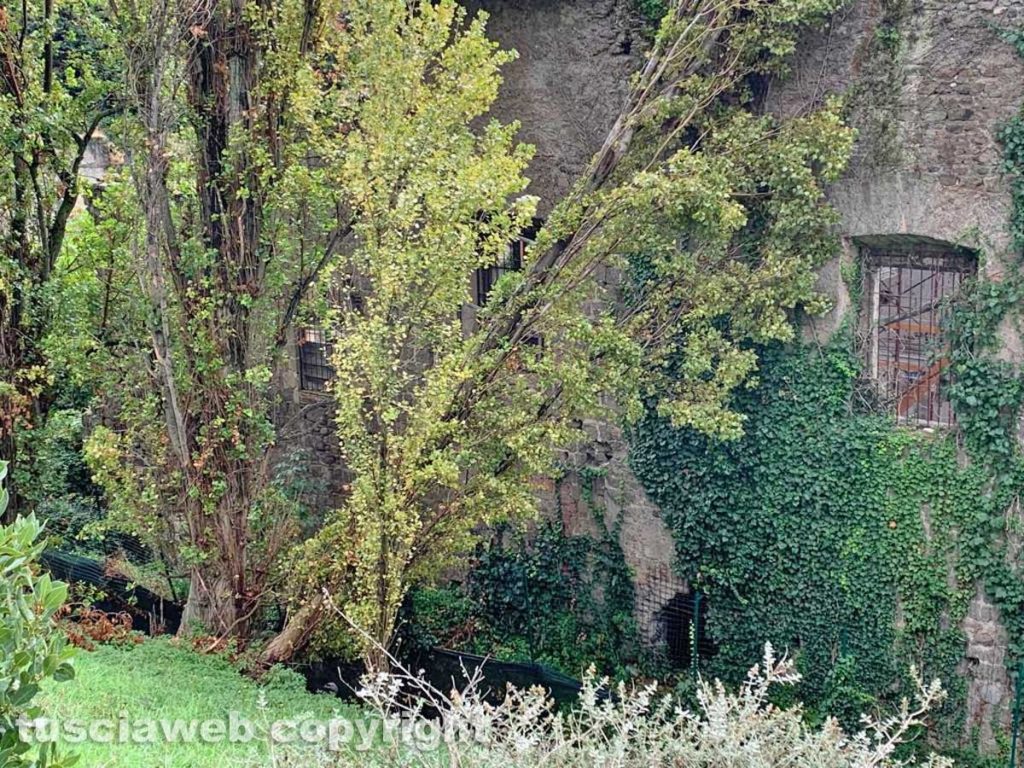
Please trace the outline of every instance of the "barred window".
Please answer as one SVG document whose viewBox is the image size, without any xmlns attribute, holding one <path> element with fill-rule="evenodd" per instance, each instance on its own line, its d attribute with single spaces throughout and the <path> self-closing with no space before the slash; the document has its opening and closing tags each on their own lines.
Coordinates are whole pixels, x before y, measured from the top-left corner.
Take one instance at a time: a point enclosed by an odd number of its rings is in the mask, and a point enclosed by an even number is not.
<svg viewBox="0 0 1024 768">
<path fill-rule="evenodd" d="M 473 284 L 473 301 L 477 306 L 484 307 L 495 285 L 501 277 L 508 273 L 522 270 L 525 258 L 526 250 L 533 241 L 524 235 L 510 243 L 507 251 L 503 258 L 497 263 L 486 267 L 481 267 L 475 270 Z"/>
<path fill-rule="evenodd" d="M 332 345 L 328 342 L 324 330 L 308 327 L 299 329 L 298 349 L 300 382 L 301 389 L 308 391 L 326 391 L 335 374 L 330 362 L 333 351 Z"/>
<path fill-rule="evenodd" d="M 951 300 L 957 296 L 963 284 L 977 269 L 976 257 L 965 249 L 920 242 L 903 243 L 897 240 L 897 244 L 866 248 L 866 260 L 870 305 L 869 369 L 884 403 L 902 423 L 936 426 L 953 426 L 955 417 L 946 393 L 948 378 L 948 345 L 946 334 Z"/>
</svg>

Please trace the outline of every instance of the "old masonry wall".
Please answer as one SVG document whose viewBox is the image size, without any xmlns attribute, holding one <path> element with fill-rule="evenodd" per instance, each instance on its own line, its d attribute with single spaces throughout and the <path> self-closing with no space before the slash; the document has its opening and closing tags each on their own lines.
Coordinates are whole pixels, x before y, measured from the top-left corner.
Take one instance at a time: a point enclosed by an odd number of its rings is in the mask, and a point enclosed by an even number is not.
<svg viewBox="0 0 1024 768">
<path fill-rule="evenodd" d="M 1009 225 L 1012 203 L 997 136 L 998 129 L 1018 111 L 1024 99 L 1024 61 L 997 35 L 997 27 L 1019 27 L 1024 21 L 1023 0 L 867 0 L 850 3 L 825 30 L 808 35 L 795 60 L 791 77 L 773 85 L 767 103 L 778 114 L 795 115 L 835 92 L 848 95 L 859 136 L 850 168 L 829 194 L 842 219 L 843 252 L 820 272 L 819 287 L 833 298 L 833 309 L 807 326 L 804 334 L 824 341 L 848 312 L 854 311 L 840 265 L 858 258 L 856 239 L 909 236 L 967 246 L 984 255 L 981 268 L 994 277 L 1019 256 L 1011 252 Z M 1006 667 L 1008 637 L 995 607 L 979 584 L 962 627 L 968 640 L 961 669 L 968 683 L 966 735 L 984 748 L 994 747 L 997 733 L 1009 726 L 1012 702 L 1011 680 Z M 1021 341 L 1012 326 L 1006 323 L 1000 332 L 1002 358 L 1024 363 Z"/>
<path fill-rule="evenodd" d="M 788 76 L 770 84 L 765 99 L 766 110 L 790 116 L 814 107 L 834 93 L 848 98 L 859 137 L 849 170 L 829 193 L 841 216 L 842 254 L 821 270 L 819 287 L 833 299 L 831 312 L 808 322 L 804 334 L 825 341 L 849 312 L 856 312 L 842 278 L 842 262 L 857 259 L 857 238 L 908 236 L 971 247 L 985 254 L 984 269 L 996 274 L 1011 257 L 1008 227 L 1012 204 L 995 133 L 1024 103 L 1024 62 L 994 29 L 1024 24 L 1024 0 L 852 0 L 826 27 L 805 36 Z M 535 0 L 477 2 L 491 14 L 490 31 L 497 40 L 520 51 L 521 58 L 508 69 L 498 109 L 499 117 L 523 122 L 522 138 L 539 148 L 532 172 L 535 191 L 549 207 L 598 147 L 622 100 L 627 79 L 644 45 L 627 3 Z M 586 425 L 592 441 L 568 454 L 569 477 L 549 491 L 548 508 L 560 511 L 571 534 L 593 531 L 593 519 L 582 501 L 582 470 L 593 480 L 593 500 L 606 510 L 610 522 L 621 517 L 621 545 L 636 578 L 638 622 L 652 641 L 662 630 L 655 617 L 675 592 L 687 589 L 673 574 L 674 542 L 659 513 L 627 466 L 627 443 L 618 426 L 594 421 Z M 963 626 L 968 642 L 962 669 L 968 681 L 967 729 L 986 747 L 1009 722 L 1012 691 L 1006 667 L 1007 637 L 996 608 L 979 586 Z M 1024 363 L 1021 341 L 1008 324 L 1001 333 L 1003 358 Z"/>
<path fill-rule="evenodd" d="M 852 0 L 825 28 L 806 35 L 787 77 L 768 86 L 766 109 L 785 116 L 815 107 L 831 94 L 846 94 L 859 135 L 851 167 L 829 194 L 842 219 L 843 252 L 821 270 L 819 287 L 834 300 L 830 312 L 809 322 L 803 332 L 809 337 L 826 340 L 852 308 L 841 265 L 858 257 L 856 237 L 917 236 L 985 251 L 985 269 L 996 272 L 1010 255 L 1008 231 L 1011 202 L 995 132 L 1024 103 L 1024 62 L 997 35 L 993 27 L 1024 24 L 1024 0 Z M 565 192 L 599 146 L 616 115 L 645 44 L 629 0 L 468 0 L 469 9 L 488 12 L 490 36 L 521 55 L 507 70 L 495 116 L 504 121 L 520 120 L 522 140 L 536 146 L 530 192 L 541 197 L 541 215 Z M 605 510 L 609 521 L 621 520 L 621 546 L 636 578 L 638 621 L 650 640 L 658 639 L 657 611 L 686 586 L 673 574 L 674 543 L 656 508 L 628 468 L 625 436 L 617 426 L 595 420 L 584 425 L 592 440 L 567 454 L 568 477 L 544 492 L 548 512 L 562 515 L 569 533 L 593 532 L 593 518 L 583 501 L 582 477 L 590 478 L 593 500 Z M 964 668 L 969 684 L 968 726 L 989 746 L 997 730 L 1008 722 L 1011 692 L 1006 666 L 1007 639 L 996 609 L 979 588 L 963 626 L 968 639 Z M 322 486 L 320 503 L 329 504 L 345 487 L 326 401 L 298 390 L 297 376 L 289 372 L 284 376 L 283 444 L 308 457 L 310 475 Z M 1002 335 L 1004 358 L 1024 362 L 1021 340 L 1007 326 Z"/>
</svg>

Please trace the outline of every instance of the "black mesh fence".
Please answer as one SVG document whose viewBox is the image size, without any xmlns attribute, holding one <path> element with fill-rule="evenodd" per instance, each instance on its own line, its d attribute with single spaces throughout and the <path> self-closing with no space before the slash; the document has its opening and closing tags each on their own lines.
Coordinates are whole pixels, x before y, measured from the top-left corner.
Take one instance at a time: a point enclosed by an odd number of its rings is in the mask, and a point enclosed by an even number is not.
<svg viewBox="0 0 1024 768">
<path fill-rule="evenodd" d="M 180 625 L 182 616 L 181 605 L 131 581 L 122 574 L 112 571 L 101 561 L 81 555 L 49 549 L 42 554 L 42 565 L 56 578 L 74 585 L 88 585 L 98 592 L 91 601 L 93 608 L 112 613 L 126 613 L 131 616 L 133 628 L 148 634 L 176 633 Z"/>
<path fill-rule="evenodd" d="M 582 689 L 582 682 L 540 663 L 500 661 L 489 657 L 442 648 L 430 648 L 401 660 L 406 668 L 445 695 L 465 687 L 471 677 L 478 680 L 481 692 L 492 702 L 500 701 L 510 686 L 521 689 L 539 686 L 545 689 L 556 704 L 573 704 Z M 322 661 L 297 666 L 298 670 L 304 675 L 311 690 L 335 692 L 342 697 L 354 700 L 365 668 L 359 663 Z M 600 700 L 613 695 L 609 690 L 602 690 L 597 693 Z"/>
</svg>

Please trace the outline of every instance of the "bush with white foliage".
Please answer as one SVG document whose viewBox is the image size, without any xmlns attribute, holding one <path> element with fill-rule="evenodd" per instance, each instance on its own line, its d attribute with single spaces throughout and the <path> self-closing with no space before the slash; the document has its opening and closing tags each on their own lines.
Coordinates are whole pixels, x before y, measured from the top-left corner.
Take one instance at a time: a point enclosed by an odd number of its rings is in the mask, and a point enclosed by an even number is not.
<svg viewBox="0 0 1024 768">
<path fill-rule="evenodd" d="M 463 689 L 446 695 L 407 670 L 367 677 L 360 694 L 367 706 L 389 727 L 391 736 L 370 751 L 283 753 L 274 756 L 274 767 L 380 768 L 405 765 L 411 768 L 761 768 L 889 768 L 915 764 L 896 759 L 897 747 L 922 725 L 927 712 L 945 696 L 938 681 L 925 685 L 918 677 L 915 701 L 904 701 L 895 713 L 884 719 L 864 717 L 860 733 L 848 734 L 831 718 L 820 727 L 809 726 L 800 707 L 785 709 L 770 704 L 771 687 L 795 683 L 800 679 L 789 659 L 778 659 L 769 644 L 762 659 L 736 693 L 716 681 L 699 683 L 696 712 L 684 710 L 670 697 L 657 695 L 655 685 L 636 687 L 619 685 L 613 696 L 604 695 L 608 681 L 587 674 L 578 706 L 557 711 L 543 689 L 511 689 L 499 704 L 488 702 L 480 676 L 472 677 Z M 934 755 L 918 765 L 945 768 L 952 762 Z"/>
</svg>

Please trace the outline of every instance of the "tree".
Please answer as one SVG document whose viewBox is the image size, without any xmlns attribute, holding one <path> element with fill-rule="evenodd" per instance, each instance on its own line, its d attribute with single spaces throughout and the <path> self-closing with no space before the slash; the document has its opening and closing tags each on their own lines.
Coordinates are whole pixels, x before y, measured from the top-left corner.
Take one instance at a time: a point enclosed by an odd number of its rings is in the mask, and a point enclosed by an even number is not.
<svg viewBox="0 0 1024 768">
<path fill-rule="evenodd" d="M 0 220 L 5 227 L 0 263 L 0 459 L 12 463 L 13 477 L 17 477 L 18 434 L 41 422 L 45 415 L 48 375 L 39 345 L 51 316 L 49 285 L 61 254 L 70 217 L 78 199 L 79 172 L 87 150 L 105 120 L 115 113 L 113 77 L 115 51 L 102 7 L 92 0 L 45 0 L 40 4 L 22 3 L 19 11 L 0 4 L 0 124 L 6 126 L 0 136 Z M 12 520 L 19 510 L 20 500 L 17 484 L 12 482 L 11 500 L 6 519 Z"/>
<path fill-rule="evenodd" d="M 288 625 L 263 654 L 267 663 L 286 659 L 311 639 L 339 638 L 338 625 L 324 622 L 327 594 L 372 642 L 341 635 L 375 667 L 384 667 L 399 605 L 410 585 L 435 576 L 464 551 L 480 526 L 536 512 L 535 478 L 555 473 L 558 450 L 583 437 L 574 426 L 584 414 L 632 419 L 655 391 L 671 419 L 726 439 L 741 433 L 742 419 L 729 409 L 730 393 L 751 379 L 757 363 L 750 344 L 792 336 L 788 313 L 801 304 L 813 308 L 814 268 L 834 252 L 833 215 L 822 188 L 841 171 L 852 142 L 835 102 L 795 119 L 778 120 L 754 110 L 756 78 L 777 74 L 803 26 L 822 19 L 838 5 L 830 0 L 758 1 L 676 0 L 606 142 L 570 195 L 557 206 L 519 272 L 502 278 L 468 330 L 452 309 L 465 302 L 470 269 L 493 264 L 527 209 L 521 201 L 503 204 L 516 185 L 496 186 L 477 165 L 470 132 L 440 109 L 420 106 L 457 100 L 425 58 L 408 55 L 409 31 L 435 12 L 392 4 L 400 33 L 374 42 L 364 103 L 380 120 L 354 123 L 346 149 L 349 184 L 371 193 L 359 198 L 355 247 L 335 260 L 337 270 L 359 284 L 362 310 L 341 310 L 333 316 L 339 437 L 345 460 L 355 477 L 350 494 L 320 532 L 294 555 L 293 603 Z M 346 17 L 353 30 L 377 29 L 373 11 L 352 8 Z M 448 62 L 458 56 L 435 34 L 436 56 Z M 499 78 L 495 71 L 481 93 L 491 99 Z M 480 133 L 484 142 L 503 135 L 492 127 Z"/>
<path fill-rule="evenodd" d="M 130 77 L 130 102 L 135 113 L 119 138 L 132 149 L 136 204 L 145 216 L 145 238 L 135 253 L 149 311 L 150 348 L 144 358 L 132 354 L 116 371 L 116 419 L 92 435 L 89 460 L 116 507 L 135 506 L 146 519 L 152 537 L 171 539 L 192 574 L 186 623 L 244 640 L 260 607 L 283 545 L 294 533 L 288 507 L 274 491 L 269 455 L 274 440 L 272 376 L 292 323 L 330 289 L 344 294 L 362 279 L 399 288 L 404 278 L 383 266 L 415 274 L 420 258 L 459 263 L 430 289 L 438 300 L 420 309 L 399 294 L 377 293 L 369 301 L 389 305 L 373 322 L 416 323 L 422 310 L 455 318 L 472 266 L 496 256 L 531 213 L 530 203 L 508 205 L 527 183 L 521 174 L 530 155 L 512 141 L 513 128 L 491 125 L 478 136 L 468 127 L 496 97 L 498 67 L 508 59 L 485 38 L 482 21 L 463 27 L 464 15 L 452 1 L 411 10 L 407 3 L 201 3 L 183 15 L 175 4 L 155 0 L 117 9 Z M 421 205 L 451 218 L 445 227 L 420 228 L 416 212 Z M 436 330 L 436 314 L 425 321 Z"/>
<path fill-rule="evenodd" d="M 486 121 L 507 55 L 486 39 L 483 16 L 470 20 L 453 0 L 432 3 L 203 0 L 185 9 L 162 0 L 115 6 L 132 111 L 118 137 L 130 151 L 135 208 L 145 219 L 144 239 L 129 244 L 144 289 L 149 349 L 124 356 L 107 399 L 118 416 L 92 435 L 89 458 L 116 507 L 140 510 L 152 537 L 168 541 L 192 574 L 186 622 L 245 641 L 295 531 L 290 508 L 272 483 L 274 376 L 289 328 L 304 312 L 327 324 L 335 337 L 339 438 L 355 483 L 318 534 L 287 557 L 291 601 L 288 625 L 266 650 L 265 661 L 286 659 L 322 628 L 324 592 L 329 592 L 386 648 L 399 604 L 411 582 L 430 578 L 467 546 L 481 525 L 535 513 L 534 480 L 554 472 L 558 449 L 581 437 L 575 424 L 585 413 L 632 418 L 655 389 L 672 419 L 727 438 L 741 431 L 728 397 L 756 368 L 749 342 L 789 336 L 788 310 L 812 300 L 813 267 L 832 252 L 831 214 L 821 188 L 840 171 L 851 141 L 835 105 L 783 122 L 755 114 L 752 83 L 779 70 L 801 27 L 825 16 L 839 0 L 677 0 L 618 120 L 587 174 L 550 218 L 519 272 L 502 278 L 479 313 L 466 306 L 471 271 L 494 266 L 533 214 L 533 201 L 521 196 L 529 150 L 514 142 L 515 127 Z"/>
<path fill-rule="evenodd" d="M 317 153 L 331 154 L 331 132 L 343 129 L 338 113 L 325 114 L 317 105 L 317 86 L 331 89 L 330 55 L 321 44 L 332 28 L 318 4 L 253 4 L 211 1 L 185 6 L 154 0 L 113 6 L 126 61 L 128 100 L 133 112 L 118 139 L 132 150 L 131 174 L 137 209 L 145 222 L 143 239 L 132 246 L 146 308 L 149 350 L 126 359 L 117 372 L 122 388 L 109 398 L 118 411 L 109 428 L 95 431 L 88 448 L 96 476 L 106 487 L 115 506 L 137 505 L 151 537 L 168 539 L 192 578 L 184 624 L 226 636 L 245 637 L 264 596 L 266 581 L 291 525 L 269 481 L 269 450 L 273 443 L 271 374 L 303 295 L 351 229 L 351 217 Z"/>
</svg>

